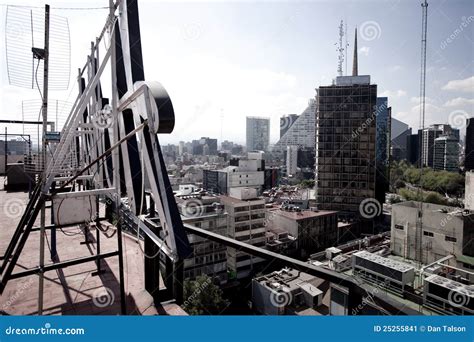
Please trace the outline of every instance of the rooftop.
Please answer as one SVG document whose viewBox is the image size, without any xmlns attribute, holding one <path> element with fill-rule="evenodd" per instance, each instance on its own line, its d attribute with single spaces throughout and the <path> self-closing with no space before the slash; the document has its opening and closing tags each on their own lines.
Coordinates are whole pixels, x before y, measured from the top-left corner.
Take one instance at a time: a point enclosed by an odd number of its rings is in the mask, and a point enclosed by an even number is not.
<svg viewBox="0 0 474 342">
<path fill-rule="evenodd" d="M 247 200 L 243 200 L 236 198 L 224 195 L 220 195 L 219 197 L 223 203 L 238 204 L 247 204 L 248 206 L 249 202 L 253 202 L 249 204 L 264 204 L 264 200 L 259 198 L 251 199 Z"/>
<path fill-rule="evenodd" d="M 43 315 L 120 315 L 120 297 L 118 257 L 112 257 L 102 260 L 101 267 L 105 272 L 95 275 L 97 268 L 94 261 L 57 270 L 45 272 Z M 127 312 L 130 315 L 187 315 L 180 307 L 173 303 L 155 306 L 152 297 L 144 288 L 144 257 L 136 239 L 123 233 L 123 242 Z M 11 315 L 38 315 L 38 275 L 31 276 L 10 280 L 0 298 L 0 313 Z M 96 254 L 96 228 L 92 227 L 87 235 L 90 243 L 84 244 L 85 235 L 79 226 L 57 229 L 57 245 L 58 261 L 64 261 Z M 28 200 L 28 194 L 24 192 L 6 192 L 0 189 L 0 209 L 2 219 L 0 223 L 0 255 L 4 254 Z M 14 273 L 38 266 L 39 258 L 39 232 L 32 232 L 14 270 Z M 115 226 L 103 224 L 101 235 L 101 253 L 113 252 L 118 248 Z M 50 234 L 46 233 L 45 263 L 52 263 L 50 256 Z M 7 210 L 13 204 L 17 205 L 19 210 Z M 0 184 L 3 184 L 3 177 L 0 177 Z M 46 222 L 51 222 L 47 214 Z"/>
<path fill-rule="evenodd" d="M 315 211 L 307 210 L 295 212 L 293 211 L 278 210 L 273 212 L 276 213 L 287 218 L 292 219 L 297 221 L 311 218 L 315 218 L 322 217 L 330 215 L 334 215 L 338 212 L 336 211 L 331 211 L 325 210 Z"/>
</svg>

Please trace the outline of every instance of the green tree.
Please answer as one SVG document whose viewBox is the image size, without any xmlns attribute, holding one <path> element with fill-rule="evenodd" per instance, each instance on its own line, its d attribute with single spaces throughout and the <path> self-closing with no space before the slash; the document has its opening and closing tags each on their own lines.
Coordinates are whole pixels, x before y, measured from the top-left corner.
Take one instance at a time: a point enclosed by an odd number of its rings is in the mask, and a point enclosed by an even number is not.
<svg viewBox="0 0 474 342">
<path fill-rule="evenodd" d="M 227 300 L 223 298 L 223 292 L 218 286 L 214 284 L 212 278 L 206 275 L 202 275 L 193 280 L 186 279 L 184 283 L 184 298 L 183 309 L 190 315 L 216 315 L 221 313 L 229 304 Z"/>
<path fill-rule="evenodd" d="M 298 185 L 302 188 L 313 188 L 315 185 L 315 181 L 313 180 L 304 180 Z"/>
</svg>

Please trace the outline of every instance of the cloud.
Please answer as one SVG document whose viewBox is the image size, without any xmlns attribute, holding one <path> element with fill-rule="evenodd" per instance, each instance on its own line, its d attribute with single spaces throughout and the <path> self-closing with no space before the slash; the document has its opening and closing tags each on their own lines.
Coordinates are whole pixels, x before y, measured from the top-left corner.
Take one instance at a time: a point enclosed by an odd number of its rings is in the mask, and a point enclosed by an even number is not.
<svg viewBox="0 0 474 342">
<path fill-rule="evenodd" d="M 399 90 L 392 91 L 388 90 L 383 91 L 379 96 L 383 97 L 396 98 L 400 98 L 407 95 L 407 92 L 404 90 L 399 89 Z"/>
<path fill-rule="evenodd" d="M 448 90 L 466 92 L 474 92 L 474 76 L 465 79 L 457 80 L 452 80 L 447 83 L 442 89 L 444 90 Z"/>
<path fill-rule="evenodd" d="M 419 104 L 420 102 L 420 97 L 412 97 L 411 96 L 410 101 L 415 104 Z M 435 100 L 429 97 L 425 96 L 425 102 L 426 104 L 431 103 L 431 104 L 436 102 L 437 101 L 433 101 Z"/>
<path fill-rule="evenodd" d="M 391 72 L 395 72 L 400 71 L 404 68 L 400 65 L 396 65 L 389 67 L 389 71 Z"/>
<path fill-rule="evenodd" d="M 364 46 L 359 49 L 359 53 L 364 55 L 367 56 L 368 56 L 370 51 L 370 47 Z"/>
<path fill-rule="evenodd" d="M 446 102 L 443 106 L 446 107 L 455 107 L 470 106 L 474 105 L 474 99 L 463 98 L 461 97 L 457 97 Z"/>
</svg>

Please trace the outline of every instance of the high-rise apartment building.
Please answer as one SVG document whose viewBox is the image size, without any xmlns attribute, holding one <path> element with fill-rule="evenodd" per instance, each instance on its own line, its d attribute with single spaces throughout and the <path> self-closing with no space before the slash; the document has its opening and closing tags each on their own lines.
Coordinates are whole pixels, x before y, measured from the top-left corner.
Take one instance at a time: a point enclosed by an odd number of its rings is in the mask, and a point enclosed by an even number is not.
<svg viewBox="0 0 474 342">
<path fill-rule="evenodd" d="M 269 146 L 270 134 L 270 119 L 262 117 L 246 117 L 246 143 L 247 151 L 267 151 Z"/>
</svg>

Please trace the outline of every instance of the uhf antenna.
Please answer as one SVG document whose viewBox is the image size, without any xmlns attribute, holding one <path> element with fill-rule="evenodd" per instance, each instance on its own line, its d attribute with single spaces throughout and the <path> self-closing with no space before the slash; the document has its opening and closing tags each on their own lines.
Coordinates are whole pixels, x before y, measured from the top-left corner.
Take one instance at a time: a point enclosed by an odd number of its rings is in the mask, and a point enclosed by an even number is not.
<svg viewBox="0 0 474 342">
<path fill-rule="evenodd" d="M 335 50 L 339 52 L 338 59 L 338 67 L 337 71 L 339 76 L 343 76 L 343 64 L 345 59 L 344 57 L 344 53 L 347 46 L 347 41 L 344 46 L 343 42 L 343 39 L 346 34 L 345 31 L 344 22 L 342 19 L 339 26 L 339 42 L 335 44 L 339 47 Z M 347 70 L 347 66 L 346 64 L 346 68 Z"/>
</svg>

